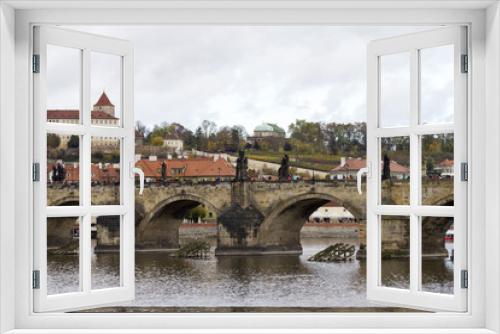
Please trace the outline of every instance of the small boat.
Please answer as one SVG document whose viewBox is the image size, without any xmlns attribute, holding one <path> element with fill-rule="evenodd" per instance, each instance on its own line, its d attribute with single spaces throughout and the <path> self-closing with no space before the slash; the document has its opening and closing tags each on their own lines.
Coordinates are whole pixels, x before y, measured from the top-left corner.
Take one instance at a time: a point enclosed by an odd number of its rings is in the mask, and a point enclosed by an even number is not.
<svg viewBox="0 0 500 334">
<path fill-rule="evenodd" d="M 445 241 L 453 241 L 454 239 L 454 230 L 450 229 L 451 230 L 446 231 L 444 238 Z"/>
</svg>

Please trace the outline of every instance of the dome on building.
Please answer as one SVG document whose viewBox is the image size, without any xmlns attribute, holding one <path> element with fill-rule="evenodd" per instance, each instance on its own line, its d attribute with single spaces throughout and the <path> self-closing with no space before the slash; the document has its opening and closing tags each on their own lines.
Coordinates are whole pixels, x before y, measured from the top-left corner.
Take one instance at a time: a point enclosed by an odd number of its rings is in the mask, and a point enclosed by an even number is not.
<svg viewBox="0 0 500 334">
<path fill-rule="evenodd" d="M 274 130 L 272 126 L 267 123 L 262 123 L 264 124 L 258 125 L 259 126 L 255 127 L 254 132 L 273 132 Z"/>
</svg>

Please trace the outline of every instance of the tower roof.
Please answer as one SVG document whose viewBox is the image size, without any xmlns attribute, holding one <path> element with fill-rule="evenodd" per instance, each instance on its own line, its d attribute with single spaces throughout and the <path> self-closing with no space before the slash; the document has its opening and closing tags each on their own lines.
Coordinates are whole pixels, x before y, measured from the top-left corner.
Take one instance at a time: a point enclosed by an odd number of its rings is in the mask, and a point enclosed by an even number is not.
<svg viewBox="0 0 500 334">
<path fill-rule="evenodd" d="M 254 132 L 268 132 L 285 133 L 285 130 L 284 130 L 280 127 L 277 125 L 273 123 L 262 123 L 262 124 L 255 127 Z"/>
<path fill-rule="evenodd" d="M 104 91 L 103 92 L 96 103 L 95 102 L 94 106 L 114 106 L 110 101 L 108 97 Z"/>
</svg>

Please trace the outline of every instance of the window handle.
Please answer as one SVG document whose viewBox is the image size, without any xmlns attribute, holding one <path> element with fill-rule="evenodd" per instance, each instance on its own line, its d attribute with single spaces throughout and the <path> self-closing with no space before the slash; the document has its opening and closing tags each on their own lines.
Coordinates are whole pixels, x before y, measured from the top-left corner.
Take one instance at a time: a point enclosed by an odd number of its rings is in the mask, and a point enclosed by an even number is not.
<svg viewBox="0 0 500 334">
<path fill-rule="evenodd" d="M 367 177 L 370 177 L 370 163 L 367 163 L 367 167 L 362 168 L 361 167 L 357 173 L 357 189 L 359 194 L 362 194 L 362 177 L 364 173 Z"/>
<path fill-rule="evenodd" d="M 139 168 L 134 166 L 134 163 L 131 163 L 131 177 L 135 178 L 135 174 L 138 174 L 139 176 L 139 195 L 142 195 L 144 190 L 144 182 L 145 176 L 143 171 Z"/>
</svg>

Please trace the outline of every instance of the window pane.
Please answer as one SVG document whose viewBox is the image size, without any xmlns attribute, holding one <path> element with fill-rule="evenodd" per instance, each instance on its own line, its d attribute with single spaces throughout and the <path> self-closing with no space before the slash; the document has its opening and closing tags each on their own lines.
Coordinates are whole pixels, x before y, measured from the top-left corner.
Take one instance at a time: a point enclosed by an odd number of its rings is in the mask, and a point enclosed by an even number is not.
<svg viewBox="0 0 500 334">
<path fill-rule="evenodd" d="M 422 173 L 422 205 L 432 205 L 453 206 L 454 198 L 454 134 L 435 134 L 433 135 L 425 135 L 421 137 L 422 153 L 421 165 Z"/>
<path fill-rule="evenodd" d="M 93 289 L 111 288 L 120 286 L 120 246 L 121 216 L 96 216 L 92 218 L 92 236 L 94 248 L 94 253 L 92 257 L 92 273 L 91 280 Z"/>
<path fill-rule="evenodd" d="M 449 45 L 434 48 L 422 49 L 420 52 L 421 76 L 420 111 L 421 124 L 453 123 L 454 119 L 454 49 L 453 45 Z"/>
<path fill-rule="evenodd" d="M 101 126 L 119 126 L 121 116 L 121 73 L 122 65 L 120 56 L 92 52 L 91 55 L 91 87 L 92 115 L 92 125 Z"/>
<path fill-rule="evenodd" d="M 409 217 L 403 216 L 381 216 L 381 286 L 409 289 L 410 260 L 409 258 L 410 236 L 410 222 Z"/>
<path fill-rule="evenodd" d="M 92 196 L 91 201 L 91 205 L 120 205 L 120 157 L 121 147 L 119 138 L 111 137 L 92 137 L 91 147 L 92 173 L 92 188 L 91 192 Z"/>
<path fill-rule="evenodd" d="M 383 56 L 380 57 L 380 127 L 388 127 L 409 126 L 410 122 L 410 58 L 408 52 L 398 54 Z"/>
<path fill-rule="evenodd" d="M 381 199 L 380 203 L 383 205 L 410 205 L 410 172 L 409 168 L 410 156 L 410 141 L 409 137 L 392 137 L 390 138 L 381 138 L 380 176 L 381 178 Z"/>
<path fill-rule="evenodd" d="M 453 294 L 454 278 L 454 229 L 453 218 L 449 217 L 422 217 L 422 239 L 422 291 L 441 293 Z"/>
<path fill-rule="evenodd" d="M 80 119 L 81 72 L 81 50 L 51 45 L 47 45 L 47 71 L 46 75 L 47 85 L 47 121 L 61 123 L 79 123 Z"/>
<path fill-rule="evenodd" d="M 72 135 L 48 133 L 46 137 L 47 143 L 47 206 L 79 205 L 80 201 L 79 184 L 80 179 L 79 166 L 79 149 L 80 137 L 76 135 Z"/>
<path fill-rule="evenodd" d="M 60 217 L 56 218 L 47 218 L 47 286 L 48 294 L 56 294 L 72 292 L 77 292 L 80 288 L 79 284 L 80 280 L 79 273 L 80 273 L 79 264 L 79 235 L 80 221 L 79 217 Z"/>
</svg>

